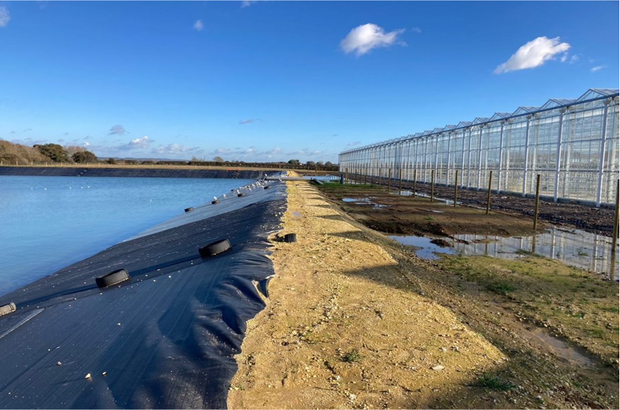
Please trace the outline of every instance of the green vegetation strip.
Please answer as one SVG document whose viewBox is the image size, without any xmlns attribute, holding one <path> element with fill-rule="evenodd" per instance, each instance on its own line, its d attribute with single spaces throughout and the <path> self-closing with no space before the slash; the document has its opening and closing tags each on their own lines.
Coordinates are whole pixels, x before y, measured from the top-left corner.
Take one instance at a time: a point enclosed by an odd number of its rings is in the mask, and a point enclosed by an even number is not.
<svg viewBox="0 0 620 410">
<path fill-rule="evenodd" d="M 595 275 L 580 269 L 567 266 L 560 262 L 532 255 L 525 255 L 517 260 L 504 260 L 481 256 L 472 257 L 452 256 L 443 256 L 441 263 L 444 269 L 470 282 L 475 282 L 481 287 L 502 297 L 512 304 L 517 315 L 551 329 L 556 333 L 585 348 L 610 364 L 618 366 L 619 334 L 618 318 L 619 308 L 617 283 L 603 280 Z"/>
</svg>

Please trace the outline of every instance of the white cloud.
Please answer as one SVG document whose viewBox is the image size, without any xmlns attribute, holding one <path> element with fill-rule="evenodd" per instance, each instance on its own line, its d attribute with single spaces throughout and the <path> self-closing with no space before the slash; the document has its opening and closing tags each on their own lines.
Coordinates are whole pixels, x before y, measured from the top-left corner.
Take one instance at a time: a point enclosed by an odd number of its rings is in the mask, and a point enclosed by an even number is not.
<svg viewBox="0 0 620 410">
<path fill-rule="evenodd" d="M 569 64 L 573 64 L 579 60 L 579 57 L 576 55 L 572 55 L 570 59 Z"/>
<path fill-rule="evenodd" d="M 154 142 L 154 141 L 147 136 L 143 136 L 142 138 L 139 138 L 132 140 L 128 143 L 124 145 L 122 145 L 117 148 L 120 150 L 124 150 L 143 149 L 148 148 L 149 145 Z"/>
<path fill-rule="evenodd" d="M 590 72 L 597 72 L 607 67 L 608 66 L 603 65 L 599 65 L 599 66 L 592 67 L 590 70 Z"/>
<path fill-rule="evenodd" d="M 412 27 L 411 30 L 412 31 L 416 33 L 420 33 L 423 31 L 418 27 Z"/>
<path fill-rule="evenodd" d="M 10 14 L 8 10 L 5 6 L 0 6 L 0 27 L 6 27 L 8 24 L 11 18 L 10 19 Z"/>
<path fill-rule="evenodd" d="M 244 0 L 243 2 L 242 0 L 241 8 L 245 8 L 250 6 L 252 3 L 256 3 L 258 1 L 256 0 Z"/>
<path fill-rule="evenodd" d="M 509 60 L 497 67 L 493 73 L 499 74 L 511 71 L 534 68 L 542 65 L 547 61 L 554 58 L 557 54 L 564 53 L 572 47 L 567 43 L 560 43 L 560 38 L 558 37 L 551 39 L 543 36 L 529 42 L 519 48 L 516 53 L 511 56 Z"/>
<path fill-rule="evenodd" d="M 563 55 L 562 56 L 560 60 L 562 63 L 566 62 L 568 58 L 568 53 L 566 53 Z"/>
<path fill-rule="evenodd" d="M 251 119 L 247 119 L 239 121 L 239 124 L 244 125 L 253 123 L 261 121 L 260 119 L 255 119 L 249 118 Z"/>
<path fill-rule="evenodd" d="M 183 145 L 174 143 L 166 146 L 161 146 L 161 145 L 153 150 L 153 154 L 170 155 L 178 155 L 191 153 L 194 154 L 204 153 L 202 149 L 198 147 L 187 147 Z"/>
<path fill-rule="evenodd" d="M 204 29 L 204 25 L 202 21 L 200 19 L 196 21 L 193 26 L 193 29 L 199 32 L 203 30 Z"/>
<path fill-rule="evenodd" d="M 110 133 L 109 131 L 108 135 L 122 135 L 128 132 L 122 127 L 124 126 L 121 125 L 115 125 L 110 128 Z"/>
<path fill-rule="evenodd" d="M 347 143 L 346 147 L 354 147 L 360 145 L 361 142 L 359 141 L 355 141 L 353 142 Z"/>
<path fill-rule="evenodd" d="M 403 41 L 398 39 L 398 36 L 406 30 L 403 29 L 395 30 L 385 34 L 384 29 L 374 24 L 369 23 L 357 27 L 351 30 L 347 36 L 339 43 L 343 51 L 348 54 L 354 52 L 358 57 L 365 54 L 374 48 L 387 47 L 397 44 L 406 45 Z"/>
</svg>

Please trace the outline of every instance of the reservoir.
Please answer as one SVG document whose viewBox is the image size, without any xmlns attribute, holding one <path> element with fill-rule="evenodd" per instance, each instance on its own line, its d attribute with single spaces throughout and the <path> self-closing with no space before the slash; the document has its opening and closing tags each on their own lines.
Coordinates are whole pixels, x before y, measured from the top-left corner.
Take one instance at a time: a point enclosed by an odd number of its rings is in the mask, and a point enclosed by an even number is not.
<svg viewBox="0 0 620 410">
<path fill-rule="evenodd" d="M 185 208 L 194 207 L 210 202 L 213 198 L 252 181 L 248 179 L 197 178 L 164 178 L 40 176 L 0 176 L 0 246 L 0 296 L 50 274 L 61 268 L 90 256 L 117 243 L 130 238 L 151 227 L 183 213 Z"/>
</svg>

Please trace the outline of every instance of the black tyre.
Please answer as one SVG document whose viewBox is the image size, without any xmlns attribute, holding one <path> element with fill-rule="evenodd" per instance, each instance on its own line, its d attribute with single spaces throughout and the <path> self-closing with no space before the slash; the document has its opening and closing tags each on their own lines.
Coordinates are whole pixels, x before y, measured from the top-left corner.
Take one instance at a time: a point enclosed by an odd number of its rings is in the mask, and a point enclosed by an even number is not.
<svg viewBox="0 0 620 410">
<path fill-rule="evenodd" d="M 8 315 L 9 314 L 16 311 L 16 306 L 12 301 L 11 303 L 4 305 L 0 306 L 0 316 Z"/>
<path fill-rule="evenodd" d="M 104 288 L 115 285 L 121 283 L 130 279 L 129 275 L 125 269 L 122 269 L 112 272 L 101 277 L 96 278 L 96 283 L 99 288 Z"/>
<path fill-rule="evenodd" d="M 214 200 L 210 202 L 212 203 L 210 204 L 213 204 L 214 205 L 219 203 L 219 200 Z"/>
<path fill-rule="evenodd" d="M 228 239 L 223 239 L 210 244 L 203 247 L 199 249 L 200 256 L 204 258 L 216 255 L 224 252 L 230 249 L 231 245 Z"/>
<path fill-rule="evenodd" d="M 186 213 L 189 212 L 193 211 L 195 209 L 192 207 L 188 207 L 190 208 L 186 208 L 185 211 Z"/>
<path fill-rule="evenodd" d="M 288 243 L 292 243 L 297 241 L 297 238 L 295 233 L 289 233 L 291 234 L 287 234 L 283 237 L 283 241 Z"/>
<path fill-rule="evenodd" d="M 244 193 L 240 193 L 236 196 L 240 197 L 244 197 L 247 195 Z"/>
<path fill-rule="evenodd" d="M 264 187 L 264 189 L 268 189 L 271 187 L 268 185 Z"/>
</svg>

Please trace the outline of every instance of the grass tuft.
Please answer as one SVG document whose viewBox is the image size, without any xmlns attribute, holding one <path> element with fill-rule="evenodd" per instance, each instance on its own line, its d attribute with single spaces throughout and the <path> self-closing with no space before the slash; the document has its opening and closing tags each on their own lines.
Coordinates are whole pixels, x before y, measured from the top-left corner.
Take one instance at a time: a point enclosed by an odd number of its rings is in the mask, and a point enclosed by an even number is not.
<svg viewBox="0 0 620 410">
<path fill-rule="evenodd" d="M 502 381 L 499 377 L 488 374 L 484 374 L 479 378 L 475 384 L 475 386 L 497 391 L 508 391 L 514 388 L 515 386 L 514 384 L 508 381 Z"/>
<path fill-rule="evenodd" d="M 347 363 L 360 362 L 363 358 L 363 357 L 359 352 L 357 349 L 353 349 L 342 357 L 342 361 Z"/>
</svg>

